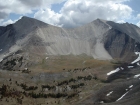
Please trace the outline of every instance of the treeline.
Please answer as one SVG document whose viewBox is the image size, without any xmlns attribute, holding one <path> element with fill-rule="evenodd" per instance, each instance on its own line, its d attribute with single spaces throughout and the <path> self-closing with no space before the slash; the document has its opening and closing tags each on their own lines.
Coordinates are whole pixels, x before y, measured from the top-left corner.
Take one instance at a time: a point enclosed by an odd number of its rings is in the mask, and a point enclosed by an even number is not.
<svg viewBox="0 0 140 105">
<path fill-rule="evenodd" d="M 23 90 L 28 91 L 33 90 L 37 90 L 39 88 L 36 86 L 27 86 L 27 85 L 23 83 L 19 84 L 16 82 L 17 86 L 21 86 Z"/>
<path fill-rule="evenodd" d="M 53 93 L 47 93 L 49 94 L 39 93 L 39 94 L 32 92 L 33 93 L 29 93 L 29 96 L 33 98 L 60 98 L 64 97 L 71 98 L 79 94 L 77 93 L 79 92 L 70 94 L 64 93 L 55 93 L 57 94 Z"/>
<path fill-rule="evenodd" d="M 8 85 L 4 85 L 4 83 L 0 89 L 0 93 L 1 95 L 0 99 L 2 99 L 4 97 L 14 97 L 12 98 L 17 97 L 21 97 L 22 96 L 22 92 L 20 91 L 15 90 L 14 88 L 10 88 L 10 86 Z"/>
<path fill-rule="evenodd" d="M 62 70 L 66 70 L 69 72 L 73 72 L 82 71 L 84 71 L 92 68 L 90 67 L 83 67 L 85 68 L 80 68 L 68 69 L 69 70 L 65 69 Z"/>
<path fill-rule="evenodd" d="M 72 88 L 70 89 L 76 89 L 80 87 L 84 86 L 84 83 L 80 83 L 78 84 L 69 86 Z"/>
<path fill-rule="evenodd" d="M 83 79 L 84 81 L 91 80 L 92 79 L 97 80 L 97 78 L 98 77 L 89 75 L 87 76 L 78 76 L 76 79 L 72 78 L 68 80 L 64 80 L 64 81 L 58 83 L 57 86 L 60 86 L 66 84 L 67 86 L 70 82 L 74 82 L 74 83 L 79 80 Z"/>
</svg>

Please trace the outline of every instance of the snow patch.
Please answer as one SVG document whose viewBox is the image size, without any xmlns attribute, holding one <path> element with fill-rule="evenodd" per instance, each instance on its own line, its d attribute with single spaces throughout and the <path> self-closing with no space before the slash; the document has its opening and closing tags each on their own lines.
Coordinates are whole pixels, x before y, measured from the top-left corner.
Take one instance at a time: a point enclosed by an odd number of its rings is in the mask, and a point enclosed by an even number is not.
<svg viewBox="0 0 140 105">
<path fill-rule="evenodd" d="M 121 66 L 121 70 L 124 70 L 123 66 L 122 68 Z"/>
<path fill-rule="evenodd" d="M 140 74 L 138 74 L 134 76 L 134 78 L 138 78 L 140 75 Z"/>
<path fill-rule="evenodd" d="M 117 101 L 121 100 L 129 91 L 127 92 L 120 97 L 120 98 L 115 101 Z"/>
<path fill-rule="evenodd" d="M 49 57 L 46 57 L 47 60 Z"/>
<path fill-rule="evenodd" d="M 133 86 L 134 85 L 130 85 L 129 88 L 132 88 Z"/>
<path fill-rule="evenodd" d="M 100 103 L 104 103 L 104 101 L 100 101 Z"/>
<path fill-rule="evenodd" d="M 133 68 L 135 66 L 128 66 L 128 68 Z"/>
<path fill-rule="evenodd" d="M 139 55 L 137 59 L 130 63 L 133 64 L 139 61 L 140 59 L 140 52 L 135 52 L 136 55 Z"/>
<path fill-rule="evenodd" d="M 28 68 L 24 68 L 24 70 L 28 70 Z"/>
<path fill-rule="evenodd" d="M 140 63 L 138 61 L 137 65 L 140 66 Z"/>
<path fill-rule="evenodd" d="M 109 75 L 110 75 L 115 73 L 121 70 L 118 68 L 114 70 L 109 72 L 109 73 L 106 74 Z"/>
<path fill-rule="evenodd" d="M 113 92 L 112 90 L 111 92 L 110 92 L 105 96 L 110 96 Z"/>
</svg>

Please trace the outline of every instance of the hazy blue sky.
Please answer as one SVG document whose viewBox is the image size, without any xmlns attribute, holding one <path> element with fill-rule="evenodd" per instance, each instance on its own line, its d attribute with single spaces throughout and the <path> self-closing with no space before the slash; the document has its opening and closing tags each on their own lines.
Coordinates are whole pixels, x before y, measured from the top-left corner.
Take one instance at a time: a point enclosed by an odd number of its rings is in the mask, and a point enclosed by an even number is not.
<svg viewBox="0 0 140 105">
<path fill-rule="evenodd" d="M 27 16 L 35 18 L 50 24 L 58 26 L 67 27 L 74 27 L 82 25 L 90 22 L 98 18 L 123 23 L 123 22 L 127 22 L 135 24 L 139 26 L 140 26 L 140 0 L 0 0 L 0 25 L 5 25 L 13 23 L 20 19 L 23 16 Z"/>
</svg>

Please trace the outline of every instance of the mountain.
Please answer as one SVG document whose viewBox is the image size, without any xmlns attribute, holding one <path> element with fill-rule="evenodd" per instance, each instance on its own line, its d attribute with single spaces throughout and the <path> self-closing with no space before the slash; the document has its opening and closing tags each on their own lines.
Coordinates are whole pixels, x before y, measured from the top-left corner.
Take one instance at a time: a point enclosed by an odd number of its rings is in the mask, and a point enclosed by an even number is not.
<svg viewBox="0 0 140 105">
<path fill-rule="evenodd" d="M 55 26 L 45 23 L 35 19 L 23 16 L 20 20 L 19 19 L 16 23 L 5 26 L 0 27 L 0 87 L 0 102 L 3 104 L 8 104 L 4 101 L 14 104 L 14 102 L 25 105 L 29 103 L 40 104 L 52 104 L 56 105 L 60 104 L 65 105 L 101 105 L 99 104 L 108 105 L 139 105 L 140 95 L 139 87 L 140 73 L 140 28 L 132 24 L 126 23 L 121 24 L 110 21 L 103 20 L 101 19 L 97 19 L 85 25 L 78 27 L 69 29 Z"/>
<path fill-rule="evenodd" d="M 129 57 L 131 61 L 134 55 L 134 51 L 136 50 L 135 46 L 139 43 L 140 33 L 140 29 L 136 26 L 128 23 L 120 24 L 109 21 L 98 19 L 92 22 L 80 27 L 72 29 L 67 29 L 50 25 L 35 19 L 27 17 L 23 17 L 14 24 L 9 25 L 5 27 L 0 27 L 0 48 L 2 49 L 0 58 L 3 59 L 3 53 L 6 56 L 19 50 L 24 49 L 29 52 L 40 53 L 50 55 L 67 55 L 71 54 L 78 55 L 83 54 L 83 53 L 96 59 L 109 59 L 122 58 L 125 60 Z"/>
</svg>

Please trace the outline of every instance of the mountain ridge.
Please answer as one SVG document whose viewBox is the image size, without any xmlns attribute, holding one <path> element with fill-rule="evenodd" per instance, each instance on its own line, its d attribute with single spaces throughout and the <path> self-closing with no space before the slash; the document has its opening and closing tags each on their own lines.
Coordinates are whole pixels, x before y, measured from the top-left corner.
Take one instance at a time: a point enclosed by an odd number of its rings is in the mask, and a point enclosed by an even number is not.
<svg viewBox="0 0 140 105">
<path fill-rule="evenodd" d="M 139 43 L 140 33 L 139 35 L 140 30 L 139 28 L 133 25 L 127 23 L 123 24 L 120 24 L 100 19 L 97 19 L 85 25 L 71 29 L 68 29 L 55 26 L 47 24 L 38 20 L 28 17 L 24 16 L 19 20 L 16 23 L 0 28 L 1 38 L 0 48 L 3 49 L 0 53 L 1 53 L 0 58 L 2 59 L 6 56 L 19 50 L 22 49 L 26 50 L 28 52 L 34 52 L 38 55 L 40 51 L 42 55 L 48 54 L 46 55 L 67 55 L 72 54 L 76 55 L 85 54 L 89 56 L 91 56 L 96 59 L 109 60 L 118 58 L 124 60 L 128 60 L 125 52 L 130 52 L 129 61 L 130 61 L 135 58 L 135 54 L 134 53 L 135 49 L 135 45 L 138 41 Z M 132 47 L 132 50 L 128 51 L 130 50 L 125 49 L 126 46 L 121 47 L 119 43 L 123 43 L 125 42 L 125 45 L 128 45 L 128 47 Z M 133 43 L 125 41 L 125 40 L 126 35 L 128 38 L 126 38 L 130 40 L 134 39 Z M 113 47 L 108 47 L 110 46 L 119 46 L 117 47 L 115 53 Z M 110 40 L 110 44 L 107 44 L 109 40 Z M 119 40 L 116 42 L 112 41 L 114 40 Z M 8 44 L 7 48 L 5 45 Z M 128 30 L 130 32 L 125 32 Z M 118 55 L 119 56 L 114 56 L 114 55 Z M 122 30 L 123 28 L 124 26 L 124 30 Z M 114 38 L 118 37 L 118 39 Z"/>
</svg>

